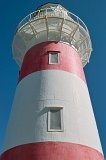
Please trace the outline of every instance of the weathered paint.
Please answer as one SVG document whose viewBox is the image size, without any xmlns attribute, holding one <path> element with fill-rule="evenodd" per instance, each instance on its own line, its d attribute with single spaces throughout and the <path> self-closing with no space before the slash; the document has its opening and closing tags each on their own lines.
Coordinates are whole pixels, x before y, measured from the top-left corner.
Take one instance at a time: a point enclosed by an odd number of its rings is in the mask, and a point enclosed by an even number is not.
<svg viewBox="0 0 106 160">
<path fill-rule="evenodd" d="M 83 80 L 85 81 L 85 78 L 81 61 L 80 57 L 78 53 L 75 49 L 68 45 L 60 42 L 43 42 L 45 43 L 41 43 L 34 46 L 28 51 L 27 52 L 24 58 L 24 59 L 20 73 L 20 77 L 19 80 L 20 80 L 26 76 L 34 72 L 42 70 L 48 70 L 52 69 L 57 70 L 63 70 L 74 74 L 79 77 Z M 60 63 L 58 64 L 49 64 L 48 58 L 49 52 L 50 51 L 58 51 L 60 56 Z"/>
<path fill-rule="evenodd" d="M 22 79 L 18 85 L 17 88 L 15 97 L 11 114 L 7 132 L 7 137 L 5 149 L 6 150 L 16 146 L 28 143 L 48 141 L 53 141 L 68 142 L 73 143 L 80 144 L 91 147 L 98 150 L 98 151 L 102 152 L 100 143 L 96 126 L 94 117 L 87 87 L 86 83 L 83 80 L 71 73 L 59 70 L 44 70 L 42 71 L 36 72 L 29 75 Z M 47 132 L 47 116 L 48 108 L 53 106 L 63 106 L 63 114 L 64 128 L 64 132 Z"/>
<path fill-rule="evenodd" d="M 102 154 L 96 150 L 92 148 L 85 146 L 77 144 L 70 143 L 52 142 L 44 142 L 42 143 L 36 143 L 28 144 L 16 147 L 11 149 L 7 151 L 2 155 L 1 160 L 102 160 L 104 159 Z"/>
</svg>

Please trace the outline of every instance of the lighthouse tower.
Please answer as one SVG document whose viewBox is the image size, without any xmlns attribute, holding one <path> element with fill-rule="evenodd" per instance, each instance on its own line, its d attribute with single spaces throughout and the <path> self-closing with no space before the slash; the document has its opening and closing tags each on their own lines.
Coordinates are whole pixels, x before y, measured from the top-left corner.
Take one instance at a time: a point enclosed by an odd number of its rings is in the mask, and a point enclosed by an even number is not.
<svg viewBox="0 0 106 160">
<path fill-rule="evenodd" d="M 19 23 L 13 42 L 13 56 L 20 68 L 19 79 L 8 125 L 7 129 L 4 152 L 1 157 L 1 160 L 104 160 L 103 155 L 92 107 L 88 90 L 83 70 L 83 68 L 89 61 L 92 49 L 91 42 L 88 30 L 86 26 L 80 18 L 70 12 L 60 5 L 56 4 L 48 3 L 42 6 L 41 6 L 34 12 L 30 14 Z"/>
</svg>

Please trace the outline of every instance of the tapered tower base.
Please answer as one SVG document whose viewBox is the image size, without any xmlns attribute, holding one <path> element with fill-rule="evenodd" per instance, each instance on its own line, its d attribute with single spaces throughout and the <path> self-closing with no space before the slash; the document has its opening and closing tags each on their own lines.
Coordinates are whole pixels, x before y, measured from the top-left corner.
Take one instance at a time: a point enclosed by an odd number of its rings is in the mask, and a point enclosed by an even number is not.
<svg viewBox="0 0 106 160">
<path fill-rule="evenodd" d="M 22 145 L 9 150 L 2 155 L 1 160 L 36 160 L 103 160 L 103 157 L 101 153 L 94 149 L 89 147 L 77 144 L 70 143 L 52 142 L 43 142 L 39 143 L 33 143 L 25 145 Z"/>
</svg>

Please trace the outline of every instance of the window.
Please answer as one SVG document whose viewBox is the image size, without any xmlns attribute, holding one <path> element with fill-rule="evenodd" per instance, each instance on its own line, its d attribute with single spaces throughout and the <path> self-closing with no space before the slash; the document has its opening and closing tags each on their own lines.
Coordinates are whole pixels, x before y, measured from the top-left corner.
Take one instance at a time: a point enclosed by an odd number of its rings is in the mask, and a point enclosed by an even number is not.
<svg viewBox="0 0 106 160">
<path fill-rule="evenodd" d="M 49 51 L 49 64 L 59 64 L 59 52 L 55 51 L 51 51 L 50 53 Z"/>
<path fill-rule="evenodd" d="M 49 109 L 48 114 L 48 131 L 63 131 L 63 108 L 57 107 L 53 107 Z"/>
</svg>

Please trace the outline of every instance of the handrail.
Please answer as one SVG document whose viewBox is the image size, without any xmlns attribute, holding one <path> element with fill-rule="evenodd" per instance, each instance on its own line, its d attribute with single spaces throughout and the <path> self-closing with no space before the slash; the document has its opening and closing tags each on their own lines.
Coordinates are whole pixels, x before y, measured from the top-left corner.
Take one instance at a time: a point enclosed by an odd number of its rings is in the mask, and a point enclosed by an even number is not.
<svg viewBox="0 0 106 160">
<path fill-rule="evenodd" d="M 54 17 L 52 16 L 57 17 L 62 17 L 62 18 L 70 20 L 74 22 L 75 23 L 76 23 L 84 28 L 86 32 L 88 32 L 89 35 L 89 32 L 85 24 L 79 17 L 72 13 L 68 11 L 67 12 L 67 16 L 66 13 L 62 12 L 63 11 L 58 10 L 58 13 L 51 9 L 53 11 L 50 11 L 50 8 L 45 8 L 47 9 L 41 9 L 31 13 L 24 18 L 19 24 L 17 28 L 17 30 L 20 30 L 24 25 L 28 23 L 28 22 L 33 20 L 33 18 L 36 19 L 38 19 L 45 16 L 46 15 L 48 15 L 48 17 Z M 60 16 L 57 14 L 62 14 Z"/>
</svg>

